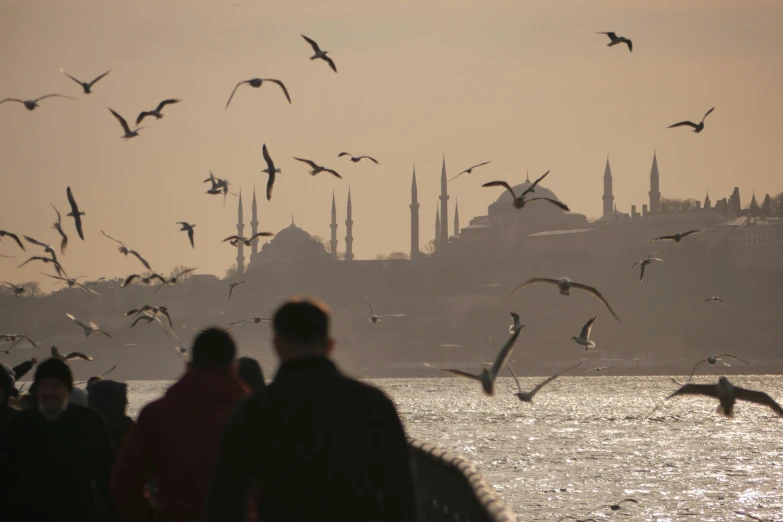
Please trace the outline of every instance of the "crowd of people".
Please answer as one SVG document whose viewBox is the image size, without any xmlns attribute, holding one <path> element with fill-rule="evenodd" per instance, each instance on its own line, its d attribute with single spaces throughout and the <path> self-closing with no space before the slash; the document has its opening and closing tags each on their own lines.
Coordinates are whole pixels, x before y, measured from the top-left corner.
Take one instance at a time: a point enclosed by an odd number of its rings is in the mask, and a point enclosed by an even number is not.
<svg viewBox="0 0 783 522">
<path fill-rule="evenodd" d="M 329 312 L 325 305 L 312 299 L 294 299 L 282 304 L 273 317 L 273 346 L 281 364 L 272 382 L 267 385 L 257 360 L 236 357 L 237 348 L 229 333 L 219 328 L 206 329 L 195 338 L 185 374 L 162 397 L 144 407 L 135 422 L 126 415 L 128 391 L 127 384 L 98 377 L 89 380 L 85 397 L 75 385 L 67 362 L 50 358 L 37 365 L 29 394 L 20 395 L 15 383 L 38 363 L 35 359 L 0 372 L 0 520 L 7 522 L 219 522 L 340 520 L 344 522 L 409 521 L 417 519 L 413 477 L 404 429 L 392 401 L 378 389 L 342 374 L 330 358 L 335 344 L 329 333 Z"/>
</svg>

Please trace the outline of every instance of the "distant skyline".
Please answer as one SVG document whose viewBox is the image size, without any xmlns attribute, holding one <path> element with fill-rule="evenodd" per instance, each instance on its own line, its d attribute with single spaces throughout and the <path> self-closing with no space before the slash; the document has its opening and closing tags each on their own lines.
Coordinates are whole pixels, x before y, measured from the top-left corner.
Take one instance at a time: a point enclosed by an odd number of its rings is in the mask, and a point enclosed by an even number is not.
<svg viewBox="0 0 783 522">
<path fill-rule="evenodd" d="M 410 186 L 413 163 L 417 172 L 421 249 L 433 238 L 443 153 L 449 177 L 477 162 L 493 162 L 449 184 L 449 229 L 457 199 L 463 228 L 501 194 L 480 184 L 498 178 L 517 184 L 551 169 L 545 185 L 575 212 L 601 217 L 604 167 L 609 154 L 616 207 L 624 213 L 647 202 L 653 151 L 657 152 L 662 197 L 703 199 L 708 190 L 714 203 L 738 186 L 746 205 L 755 189 L 757 199 L 783 191 L 780 120 L 783 115 L 783 3 L 774 1 L 560 1 L 528 3 L 489 1 L 371 3 L 339 0 L 327 3 L 246 2 L 238 9 L 229 1 L 118 2 L 93 0 L 16 2 L 0 0 L 0 42 L 9 52 L 0 57 L 0 97 L 31 98 L 57 92 L 77 99 L 47 99 L 32 113 L 15 103 L 0 104 L 1 228 L 57 244 L 52 203 L 60 210 L 71 245 L 62 262 L 71 276 L 119 277 L 142 268 L 134 258 L 121 256 L 101 229 L 139 251 L 161 273 L 181 264 L 221 276 L 235 261 L 236 249 L 219 242 L 236 231 L 236 197 L 206 196 L 203 181 L 212 170 L 245 196 L 246 224 L 254 184 L 261 195 L 267 182 L 260 148 L 266 143 L 281 172 L 271 202 L 259 196 L 259 230 L 279 231 L 295 217 L 297 226 L 328 239 L 332 189 L 336 195 L 339 250 L 345 250 L 345 209 L 349 182 L 352 191 L 354 251 L 357 259 L 373 259 L 375 254 L 410 250 Z M 145 119 L 140 136 L 125 142 L 108 106 L 130 120 L 167 97 L 184 101 L 165 108 L 163 120 Z M 0 260 L 0 281 L 44 280 L 34 263 L 17 270 L 25 255 L 7 239 L 0 243 L 0 254 L 18 256 Z M 238 91 L 227 111 L 223 108 L 236 82 L 256 77 L 282 79 L 294 102 L 289 106 L 275 85 Z M 64 193 L 69 184 L 84 212 L 85 242 L 76 235 Z M 322 60 L 310 61 L 311 49 L 299 34 L 310 36 L 331 54 L 339 71 L 336 75 Z M 340 172 L 345 179 L 311 175 L 292 156 L 308 158 Z M 681 120 L 698 120 L 715 105 L 702 134 L 665 127 Z M 59 68 L 86 81 L 112 68 L 87 97 Z M 606 47 L 607 38 L 597 31 L 614 31 L 634 41 L 632 54 L 624 46 Z M 195 251 L 176 225 L 179 220 L 197 224 Z M 382 165 L 337 158 L 342 151 L 376 157 Z"/>
</svg>

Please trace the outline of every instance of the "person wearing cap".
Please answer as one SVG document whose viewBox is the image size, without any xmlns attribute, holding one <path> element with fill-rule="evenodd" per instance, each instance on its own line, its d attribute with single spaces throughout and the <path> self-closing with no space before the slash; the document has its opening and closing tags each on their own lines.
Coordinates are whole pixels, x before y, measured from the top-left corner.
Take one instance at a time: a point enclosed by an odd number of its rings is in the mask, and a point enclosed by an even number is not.
<svg viewBox="0 0 783 522">
<path fill-rule="evenodd" d="M 310 299 L 294 299 L 278 309 L 273 318 L 273 345 L 281 363 L 272 383 L 243 402 L 226 428 L 210 495 L 209 512 L 211 522 L 244 522 L 244 510 L 248 493 L 254 498 L 259 521 L 337 520 L 341 522 L 410 522 L 416 520 L 415 492 L 408 447 L 403 427 L 392 401 L 380 390 L 344 375 L 329 358 L 335 344 L 329 333 L 329 312 L 324 304 Z"/>
<path fill-rule="evenodd" d="M 108 483 L 113 457 L 113 450 L 107 427 L 97 412 L 72 404 L 69 399 L 73 385 L 72 373 L 64 361 L 48 359 L 37 366 L 31 392 L 37 399 L 37 409 L 19 412 L 9 425 L 0 442 L 0 511 L 0 520 L 7 522 L 101 522 L 115 519 L 108 492 Z"/>
<path fill-rule="evenodd" d="M 135 425 L 126 438 L 115 463 L 110 488 L 117 509 L 126 522 L 157 520 L 169 522 L 199 522 L 207 520 L 206 500 L 225 425 L 237 406 L 249 393 L 237 376 L 235 363 L 236 347 L 232 338 L 226 331 L 218 328 L 209 328 L 197 336 L 191 349 L 191 358 L 184 376 L 167 391 L 164 397 L 147 405 L 141 412 Z M 145 497 L 144 488 L 152 480 L 157 488 L 154 509 Z"/>
</svg>

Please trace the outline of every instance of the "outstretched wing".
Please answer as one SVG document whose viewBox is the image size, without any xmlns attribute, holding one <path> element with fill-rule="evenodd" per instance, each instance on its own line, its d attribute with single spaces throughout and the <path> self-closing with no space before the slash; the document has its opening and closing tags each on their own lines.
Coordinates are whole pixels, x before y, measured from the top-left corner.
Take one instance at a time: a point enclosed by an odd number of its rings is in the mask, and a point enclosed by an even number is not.
<svg viewBox="0 0 783 522">
<path fill-rule="evenodd" d="M 462 371 L 454 369 L 440 369 L 443 371 L 459 376 L 467 378 L 473 380 L 481 382 L 481 380 L 479 376 Z"/>
<path fill-rule="evenodd" d="M 580 361 L 579 363 L 552 376 L 542 382 L 533 389 L 529 394 L 531 398 L 539 391 L 545 386 L 554 380 L 558 378 L 564 374 L 580 366 L 585 361 Z"/>
<path fill-rule="evenodd" d="M 242 81 L 237 84 L 233 90 L 228 100 L 224 110 L 228 110 L 227 109 L 235 93 L 239 86 L 245 83 L 249 83 L 249 79 L 248 81 Z"/>
<path fill-rule="evenodd" d="M 368 159 L 379 165 L 379 162 L 375 159 L 374 158 L 369 156 L 363 155 L 364 156 L 359 156 L 358 158 L 360 161 L 363 157 L 364 158 Z"/>
<path fill-rule="evenodd" d="M 14 240 L 20 248 L 24 251 L 26 251 L 26 249 L 21 241 L 17 235 L 13 233 L 5 231 L 0 231 L 0 238 L 7 236 Z"/>
<path fill-rule="evenodd" d="M 92 86 L 111 72 L 111 70 L 109 70 L 104 73 L 100 75 L 94 79 L 90 82 L 89 81 L 88 87 L 92 87 Z"/>
<path fill-rule="evenodd" d="M 710 113 L 714 111 L 715 107 L 713 107 L 707 111 L 703 117 L 702 122 L 703 122 Z"/>
<path fill-rule="evenodd" d="M 399 317 L 404 317 L 412 315 L 408 313 L 403 313 L 405 314 L 389 314 L 376 316 L 380 318 Z"/>
<path fill-rule="evenodd" d="M 690 121 L 684 121 L 669 126 L 668 128 L 673 128 L 683 126 L 689 126 L 693 128 L 698 128 L 698 125 Z"/>
<path fill-rule="evenodd" d="M 718 399 L 719 397 L 717 389 L 717 385 L 709 384 L 686 384 L 666 398 L 666 400 L 679 395 L 700 395 L 712 397 Z"/>
<path fill-rule="evenodd" d="M 583 284 L 577 283 L 572 283 L 572 287 L 578 289 L 584 290 L 591 294 L 604 304 L 607 308 L 618 321 L 619 322 L 620 320 L 608 302 L 597 289 Z"/>
<path fill-rule="evenodd" d="M 510 356 L 516 341 L 522 329 L 516 330 L 514 332 L 510 337 L 506 343 L 498 353 L 490 371 L 493 376 L 493 381 L 498 375 L 508 360 Z"/>
<path fill-rule="evenodd" d="M 521 196 L 525 196 L 526 194 L 534 192 L 538 184 L 548 175 L 550 171 L 548 169 L 542 176 L 537 179 L 523 192 Z"/>
<path fill-rule="evenodd" d="M 542 282 L 549 283 L 557 285 L 559 280 L 548 278 L 544 278 L 534 277 L 529 280 L 516 288 L 510 293 L 513 294 L 519 290 L 531 285 Z"/>
<path fill-rule="evenodd" d="M 37 102 L 47 98 L 54 97 L 58 97 L 70 99 L 74 99 L 73 97 L 57 94 L 49 94 L 40 97 L 34 100 L 34 102 Z"/>
<path fill-rule="evenodd" d="M 331 169 L 324 169 L 324 172 L 326 172 L 330 173 L 336 177 L 340 179 L 342 179 L 342 176 L 338 173 L 335 171 Z"/>
<path fill-rule="evenodd" d="M 565 204 L 559 201 L 546 197 L 540 197 L 536 198 L 532 198 L 526 201 L 530 202 L 540 200 L 544 200 L 566 211 L 570 211 L 570 208 Z"/>
<path fill-rule="evenodd" d="M 152 112 L 142 111 L 138 116 L 136 120 L 136 124 L 137 126 L 142 122 L 145 117 L 152 115 Z"/>
<path fill-rule="evenodd" d="M 130 134 L 130 129 L 125 119 L 116 112 L 110 108 L 109 109 L 110 111 L 114 116 L 120 123 L 126 133 L 126 134 Z"/>
<path fill-rule="evenodd" d="M 703 231 L 699 229 L 694 229 L 681 234 L 681 238 L 683 238 L 692 234 L 697 233 Z"/>
<path fill-rule="evenodd" d="M 65 356 L 65 360 L 80 359 L 87 361 L 93 361 L 93 358 L 87 355 L 83 354 L 79 352 L 72 352 Z"/>
<path fill-rule="evenodd" d="M 491 187 L 498 186 L 503 187 L 509 191 L 512 195 L 513 198 L 516 199 L 516 195 L 513 190 L 513 189 L 507 182 L 503 181 L 492 181 L 482 185 L 482 187 Z"/>
<path fill-rule="evenodd" d="M 375 315 L 372 308 L 371 304 L 366 294 L 365 293 L 365 298 L 367 302 L 371 315 L 372 316 L 374 316 Z"/>
<path fill-rule="evenodd" d="M 615 40 L 617 38 L 616 33 L 612 32 L 598 32 L 595 34 L 603 34 L 608 36 L 611 40 Z"/>
<path fill-rule="evenodd" d="M 596 319 L 595 314 L 583 327 L 580 333 L 580 338 L 587 340 L 589 340 L 593 324 Z"/>
<path fill-rule="evenodd" d="M 322 59 L 326 61 L 329 65 L 333 71 L 337 73 L 337 69 L 335 64 L 333 60 L 328 56 L 323 56 Z"/>
<path fill-rule="evenodd" d="M 81 81 L 72 76 L 66 72 L 61 68 L 60 70 L 67 76 L 75 82 L 81 86 L 83 85 Z"/>
<path fill-rule="evenodd" d="M 317 165 L 313 162 L 309 160 L 305 159 L 298 158 L 294 157 L 294 159 L 307 164 L 312 168 L 315 169 L 320 166 Z"/>
<path fill-rule="evenodd" d="M 291 100 L 290 96 L 287 89 L 284 84 L 280 81 L 275 79 L 265 79 L 262 81 L 268 81 L 276 84 L 279 85 L 290 104 L 292 103 Z"/>
<path fill-rule="evenodd" d="M 165 106 L 169 104 L 173 104 L 181 102 L 181 100 L 177 99 L 167 99 L 162 101 L 157 105 L 156 111 L 160 112 Z"/>
<path fill-rule="evenodd" d="M 134 250 L 129 250 L 128 253 L 134 255 L 143 265 L 147 270 L 151 270 L 151 267 L 147 261 Z"/>
<path fill-rule="evenodd" d="M 735 386 L 734 388 L 737 394 L 737 398 L 746 401 L 767 406 L 775 412 L 778 416 L 783 417 L 783 408 L 767 394 L 763 392 L 745 389 Z"/>
<path fill-rule="evenodd" d="M 733 355 L 728 353 L 724 353 L 726 354 L 721 354 L 716 356 L 717 358 L 724 357 L 730 357 L 741 362 L 746 363 L 744 364 L 749 364 L 748 362 Z"/>
<path fill-rule="evenodd" d="M 321 51 L 317 43 L 313 40 L 307 37 L 302 34 L 301 36 L 310 44 L 316 54 L 321 52 Z"/>
<path fill-rule="evenodd" d="M 512 366 L 509 363 L 507 366 L 516 382 L 518 389 L 519 393 L 524 393 L 521 388 L 521 386 L 517 376 L 514 371 Z"/>
</svg>

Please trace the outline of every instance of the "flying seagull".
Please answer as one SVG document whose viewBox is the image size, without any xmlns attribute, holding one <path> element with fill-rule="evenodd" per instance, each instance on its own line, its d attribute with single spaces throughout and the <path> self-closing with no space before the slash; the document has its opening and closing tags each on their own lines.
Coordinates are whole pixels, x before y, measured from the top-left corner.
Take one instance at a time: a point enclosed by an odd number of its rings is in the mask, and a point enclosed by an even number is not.
<svg viewBox="0 0 783 522">
<path fill-rule="evenodd" d="M 67 198 L 69 202 L 71 208 L 71 212 L 66 215 L 69 217 L 73 217 L 76 229 L 79 236 L 83 241 L 84 239 L 81 216 L 85 215 L 85 213 L 80 211 L 71 191 L 70 187 L 68 185 L 67 190 Z"/>
<path fill-rule="evenodd" d="M 269 232 L 260 232 L 255 234 L 249 238 L 245 238 L 241 236 L 236 235 L 228 237 L 221 242 L 229 242 L 233 246 L 237 246 L 239 242 L 242 242 L 245 246 L 250 247 L 255 239 L 259 237 L 270 237 L 275 235 Z"/>
<path fill-rule="evenodd" d="M 83 82 L 77 79 L 69 74 L 61 68 L 60 71 L 62 72 L 71 79 L 78 84 L 83 88 L 84 94 L 90 94 L 92 93 L 91 89 L 93 85 L 103 78 L 111 72 L 111 69 L 102 74 L 97 77 L 90 82 Z"/>
<path fill-rule="evenodd" d="M 156 108 L 150 111 L 144 111 L 139 114 L 136 120 L 136 126 L 138 126 L 145 117 L 149 116 L 153 116 L 157 119 L 161 119 L 164 116 L 161 112 L 166 105 L 178 103 L 182 101 L 178 99 L 167 99 L 160 102 Z"/>
<path fill-rule="evenodd" d="M 121 241 L 114 238 L 101 229 L 101 233 L 108 238 L 114 241 L 120 245 L 118 248 L 119 252 L 127 257 L 129 254 L 135 256 L 142 264 L 147 270 L 151 270 L 151 266 L 149 264 L 137 251 L 128 249 Z"/>
<path fill-rule="evenodd" d="M 110 334 L 100 329 L 100 328 L 95 322 L 91 321 L 87 324 L 79 320 L 70 314 L 65 314 L 69 318 L 82 328 L 84 331 L 86 338 L 89 338 L 92 334 L 96 333 L 100 333 L 110 338 L 114 338 Z"/>
<path fill-rule="evenodd" d="M 712 365 L 719 361 L 722 362 L 726 366 L 731 366 L 721 358 L 726 357 L 730 357 L 743 363 L 748 364 L 748 362 L 733 355 L 728 353 L 723 353 L 725 354 L 712 355 L 704 359 L 699 361 L 694 367 L 690 376 L 688 382 L 690 382 L 695 373 L 696 370 L 700 364 L 706 362 Z"/>
<path fill-rule="evenodd" d="M 194 230 L 195 224 L 189 224 L 186 222 L 178 222 L 177 224 L 182 226 L 181 231 L 187 231 L 190 243 L 193 249 L 195 248 L 194 241 Z"/>
<path fill-rule="evenodd" d="M 632 52 L 632 48 L 633 46 L 632 41 L 622 36 L 618 37 L 615 32 L 598 32 L 594 34 L 602 34 L 607 35 L 610 39 L 610 43 L 606 46 L 612 46 L 623 43 L 627 44 L 628 48 L 629 48 L 629 52 Z"/>
<path fill-rule="evenodd" d="M 513 323 L 509 326 L 509 333 L 513 334 L 515 331 L 520 330 L 526 326 L 520 323 L 520 319 L 518 314 L 514 312 L 510 312 L 510 316 L 511 315 L 513 319 Z"/>
<path fill-rule="evenodd" d="M 639 260 L 634 263 L 631 268 L 635 268 L 637 265 L 641 265 L 640 284 L 642 283 L 644 276 L 646 266 L 650 265 L 653 261 L 657 261 L 662 262 L 663 260 L 659 258 L 652 257 L 655 253 L 648 255 L 645 259 Z"/>
<path fill-rule="evenodd" d="M 51 348 L 51 356 L 53 359 L 57 359 L 67 363 L 68 361 L 79 359 L 87 361 L 93 361 L 93 358 L 87 355 L 83 354 L 79 352 L 72 352 L 67 355 L 61 355 L 57 347 L 53 346 Z"/>
<path fill-rule="evenodd" d="M 310 58 L 311 60 L 320 59 L 325 60 L 336 74 L 337 69 L 332 59 L 329 57 L 327 55 L 329 51 L 322 51 L 318 45 L 315 41 L 303 35 L 301 35 L 312 47 L 315 54 Z"/>
<path fill-rule="evenodd" d="M 375 163 L 375 164 L 379 164 L 379 162 L 375 159 L 369 156 L 364 155 L 355 157 L 349 153 L 347 152 L 341 152 L 338 156 L 338 157 L 349 156 L 351 161 L 357 164 L 360 160 L 364 159 L 368 159 Z"/>
<path fill-rule="evenodd" d="M 701 232 L 702 230 L 698 229 L 694 229 L 683 233 L 677 233 L 673 235 L 665 236 L 661 236 L 652 240 L 655 241 L 659 241 L 670 240 L 676 243 L 680 243 L 684 238 L 692 234 Z"/>
<path fill-rule="evenodd" d="M 173 329 L 173 324 L 167 307 L 163 306 L 157 306 L 145 305 L 138 309 L 132 309 L 124 314 L 126 317 L 131 316 L 135 317 L 144 315 L 149 317 L 156 318 L 164 316 L 169 324 L 169 327 Z"/>
<path fill-rule="evenodd" d="M 228 330 L 250 323 L 258 324 L 262 322 L 268 322 L 272 324 L 273 320 L 268 318 L 262 317 L 254 317 L 241 320 L 230 323 L 225 329 Z"/>
<path fill-rule="evenodd" d="M 572 288 L 585 291 L 597 298 L 601 303 L 605 305 L 612 314 L 619 322 L 619 318 L 615 313 L 607 301 L 597 289 L 580 283 L 573 282 L 567 277 L 556 279 L 534 277 L 513 290 L 512 294 L 525 287 L 538 283 L 547 283 L 557 285 L 561 295 L 568 296 Z"/>
<path fill-rule="evenodd" d="M 188 268 L 183 270 L 176 274 L 163 281 L 166 286 L 171 286 L 180 282 L 182 277 L 198 269 L 199 268 Z"/>
<path fill-rule="evenodd" d="M 639 502 L 632 498 L 627 498 L 615 504 L 601 505 L 587 513 L 588 515 L 600 509 L 607 507 L 613 511 L 621 510 L 621 504 L 626 502 L 630 502 L 638 504 Z"/>
<path fill-rule="evenodd" d="M 546 201 L 566 211 L 570 211 L 569 207 L 565 204 L 559 201 L 546 197 L 539 197 L 527 199 L 525 197 L 526 193 L 533 192 L 533 185 L 527 189 L 518 197 L 511 186 L 506 181 L 492 181 L 482 185 L 482 187 L 491 187 L 498 186 L 503 187 L 509 191 L 512 195 L 513 200 L 512 203 L 513 207 L 517 209 L 522 209 L 528 202 L 543 200 L 541 201 Z"/>
<path fill-rule="evenodd" d="M 263 157 L 268 167 L 262 171 L 268 173 L 268 180 L 266 193 L 267 197 L 267 200 L 271 200 L 272 192 L 273 187 L 276 173 L 280 173 L 282 171 L 280 169 L 275 167 L 274 163 L 268 151 L 266 144 L 264 143 L 262 151 Z"/>
<path fill-rule="evenodd" d="M 697 124 L 690 121 L 683 121 L 669 126 L 668 128 L 673 128 L 683 126 L 689 126 L 695 129 L 692 131 L 699 134 L 704 128 L 704 121 L 709 114 L 715 110 L 715 106 L 707 111 L 701 121 Z"/>
<path fill-rule="evenodd" d="M 336 177 L 342 179 L 341 175 L 335 171 L 318 165 L 310 160 L 298 158 L 294 157 L 295 160 L 308 164 L 312 169 L 309 173 L 314 176 L 321 172 L 326 172 L 330 173 Z"/>
<path fill-rule="evenodd" d="M 87 287 L 96 285 L 102 281 L 105 281 L 106 279 L 105 277 L 101 277 L 97 279 L 96 280 L 85 283 L 86 288 Z"/>
<path fill-rule="evenodd" d="M 147 276 L 142 276 L 138 274 L 131 274 L 125 279 L 121 285 L 121 288 L 125 288 L 127 286 L 132 282 L 137 279 L 141 280 L 142 284 L 149 285 L 154 279 L 158 279 L 161 283 L 165 283 L 166 279 L 161 275 L 154 272 Z"/>
<path fill-rule="evenodd" d="M 46 264 L 51 263 L 54 267 L 58 275 L 62 276 L 65 272 L 65 271 L 58 261 L 51 258 L 40 256 L 33 256 L 28 259 L 16 268 L 20 268 L 25 265 L 32 261 L 40 261 Z"/>
<path fill-rule="evenodd" d="M 126 140 L 138 136 L 139 131 L 145 127 L 136 127 L 132 132 L 125 119 L 116 112 L 110 108 L 109 109 L 114 116 L 120 123 L 125 133 L 122 138 Z"/>
<path fill-rule="evenodd" d="M 64 255 L 67 247 L 68 241 L 68 237 L 64 232 L 62 227 L 61 214 L 54 205 L 50 203 L 50 204 L 55 211 L 57 215 L 57 221 L 53 223 L 53 228 L 61 235 L 60 253 Z"/>
<path fill-rule="evenodd" d="M 472 374 L 458 370 L 452 369 L 446 369 L 442 370 L 453 374 L 481 382 L 484 393 L 490 396 L 494 396 L 494 385 L 497 377 L 509 358 L 513 349 L 515 343 L 521 331 L 521 329 L 514 332 L 504 346 L 498 353 L 494 362 L 490 370 L 483 369 L 481 374 L 477 375 Z"/>
<path fill-rule="evenodd" d="M 675 396 L 684 395 L 702 395 L 712 397 L 717 399 L 721 402 L 716 412 L 729 418 L 733 418 L 733 409 L 737 399 L 767 406 L 775 412 L 778 416 L 783 417 L 783 408 L 777 403 L 766 393 L 742 388 L 732 385 L 725 376 L 721 376 L 717 385 L 701 384 L 686 384 L 669 396 L 667 400 Z"/>
<path fill-rule="evenodd" d="M 454 176 L 449 182 L 452 181 L 463 174 L 468 173 L 466 174 L 471 174 L 473 170 L 474 169 L 481 166 L 491 163 L 491 161 L 487 161 L 482 163 L 474 165 Z"/>
<path fill-rule="evenodd" d="M 233 283 L 230 284 L 229 297 L 230 300 L 235 287 L 245 283 L 245 280 Z"/>
<path fill-rule="evenodd" d="M 409 313 L 399 314 L 394 314 L 378 315 L 374 314 L 374 312 L 370 302 L 366 294 L 365 293 L 365 298 L 367 302 L 370 312 L 370 317 L 368 320 L 374 324 L 377 324 L 382 318 L 401 317 L 409 316 Z"/>
<path fill-rule="evenodd" d="M 4 103 L 8 101 L 12 101 L 22 103 L 29 111 L 33 111 L 37 107 L 39 106 L 38 102 L 44 99 L 51 97 L 58 97 L 72 99 L 71 97 L 57 94 L 50 94 L 48 95 L 42 96 L 33 100 L 24 100 L 12 98 L 7 98 L 1 101 L 0 100 L 0 104 Z"/>
<path fill-rule="evenodd" d="M 9 237 L 15 241 L 20 248 L 24 251 L 26 251 L 25 247 L 16 234 L 4 230 L 0 230 L 0 240 L 1 240 L 5 237 Z"/>
<path fill-rule="evenodd" d="M 37 344 L 25 334 L 0 334 L 0 341 L 10 342 L 13 343 L 11 347 L 4 351 L 7 355 L 10 351 L 10 350 L 23 341 L 26 341 L 32 345 L 33 347 L 38 348 Z"/>
<path fill-rule="evenodd" d="M 78 282 L 78 279 L 85 276 L 81 276 L 74 278 L 67 278 L 59 276 L 55 276 L 47 274 L 41 274 L 49 277 L 64 282 L 68 288 L 78 287 L 92 294 L 100 296 L 101 295 L 86 286 Z"/>
<path fill-rule="evenodd" d="M 586 373 L 593 372 L 591 371 L 600 372 L 606 369 L 610 369 L 614 367 L 608 366 L 606 367 L 598 367 L 587 370 Z"/>
<path fill-rule="evenodd" d="M 585 361 L 580 361 L 579 363 L 548 378 L 539 384 L 530 392 L 523 392 L 517 376 L 510 364 L 507 365 L 513 376 L 518 387 L 518 393 L 513 394 L 516 396 L 523 402 L 533 403 L 533 398 L 542 388 L 562 375 L 580 366 Z"/>
<path fill-rule="evenodd" d="M 705 304 L 707 302 L 714 301 L 718 301 L 722 303 L 724 307 L 727 306 L 723 300 L 722 298 L 715 296 L 711 297 L 710 297 L 704 300 Z"/>
<path fill-rule="evenodd" d="M 27 287 L 26 285 L 22 285 L 18 286 L 8 282 L 2 281 L 0 281 L 0 284 L 4 284 L 7 285 L 12 288 L 12 293 L 17 296 L 22 295 L 25 293 Z"/>
<path fill-rule="evenodd" d="M 44 249 L 45 253 L 49 254 L 52 260 L 58 261 L 55 250 L 49 245 L 33 238 L 25 235 L 24 239 L 30 243 L 40 247 Z"/>
<path fill-rule="evenodd" d="M 584 346 L 586 351 L 591 348 L 595 348 L 595 344 L 594 341 L 590 340 L 591 331 L 596 318 L 595 314 L 591 319 L 586 322 L 581 331 L 579 336 L 573 336 L 572 339 L 578 344 Z"/>
<path fill-rule="evenodd" d="M 281 88 L 283 92 L 290 104 L 292 103 L 290 96 L 287 89 L 283 83 L 279 80 L 273 79 L 269 79 L 255 78 L 253 79 L 239 82 L 234 88 L 224 110 L 228 110 L 227 109 L 234 95 L 239 87 L 244 84 L 247 84 L 255 88 L 260 88 L 264 82 L 271 82 L 277 84 Z"/>
</svg>

